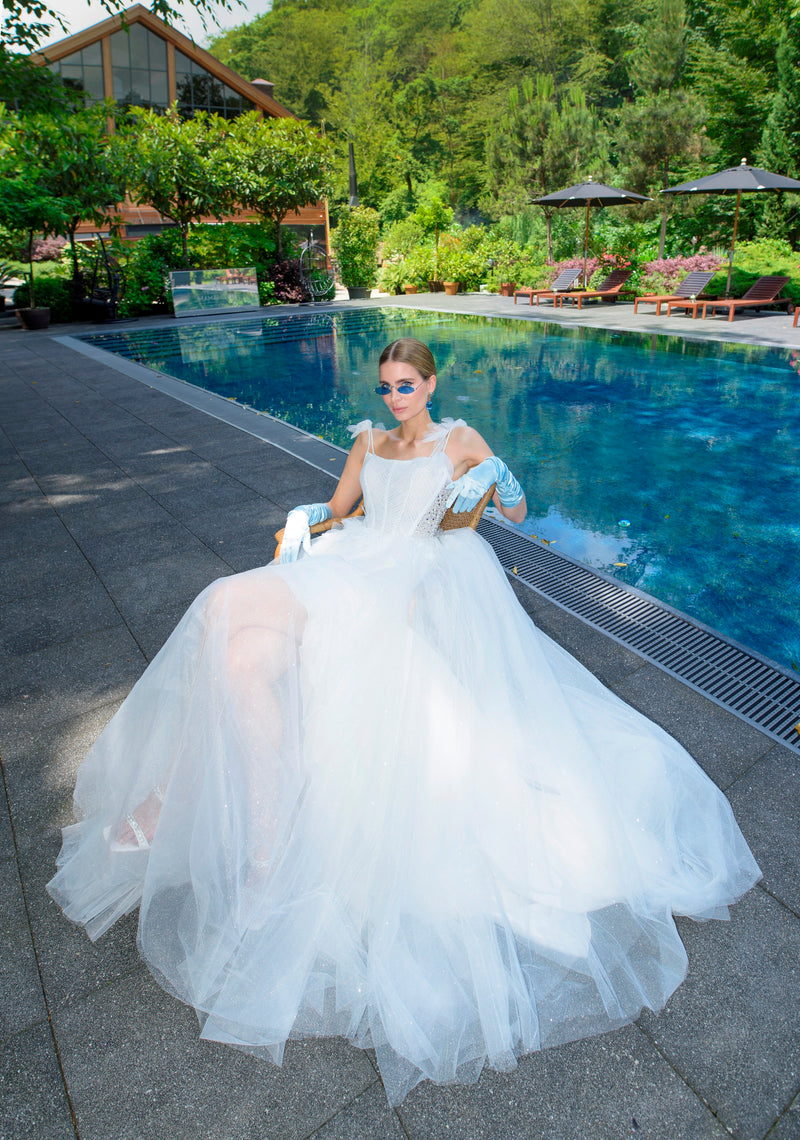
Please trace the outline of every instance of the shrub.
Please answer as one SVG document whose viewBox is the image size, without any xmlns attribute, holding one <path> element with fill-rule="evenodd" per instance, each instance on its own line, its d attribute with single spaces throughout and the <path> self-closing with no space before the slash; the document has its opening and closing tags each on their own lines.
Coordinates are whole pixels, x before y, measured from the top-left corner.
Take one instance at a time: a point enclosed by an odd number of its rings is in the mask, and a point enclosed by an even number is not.
<svg viewBox="0 0 800 1140">
<path fill-rule="evenodd" d="M 66 240 L 63 237 L 52 236 L 45 238 L 38 238 L 34 239 L 31 260 L 38 262 L 45 261 L 59 261 L 67 244 Z"/>
<path fill-rule="evenodd" d="M 294 260 L 282 260 L 273 262 L 264 272 L 263 279 L 264 286 L 271 283 L 273 287 L 272 297 L 269 302 L 299 303 L 311 300 L 300 273 L 299 263 Z M 262 278 L 260 284 L 259 294 L 261 298 Z M 269 292 L 265 286 L 265 295 Z"/>
<path fill-rule="evenodd" d="M 47 277 L 36 279 L 35 288 L 35 299 L 37 307 L 48 307 L 51 311 L 51 322 L 66 322 L 72 319 L 72 299 L 71 284 L 69 280 L 64 278 Z M 15 308 L 27 308 L 29 304 L 29 290 L 27 283 L 14 290 L 12 303 Z"/>
<path fill-rule="evenodd" d="M 356 207 L 342 213 L 338 227 L 332 232 L 331 241 L 337 257 L 339 273 L 342 284 L 348 287 L 372 288 L 375 284 L 378 269 L 377 252 L 379 241 L 379 219 L 376 211 L 368 207 Z"/>
<path fill-rule="evenodd" d="M 717 270 L 724 264 L 724 259 L 717 254 L 701 253 L 686 257 L 676 257 L 652 260 L 646 263 L 639 281 L 639 287 L 643 292 L 657 294 L 671 293 L 689 272 Z M 712 292 L 711 285 L 707 291 Z"/>
</svg>

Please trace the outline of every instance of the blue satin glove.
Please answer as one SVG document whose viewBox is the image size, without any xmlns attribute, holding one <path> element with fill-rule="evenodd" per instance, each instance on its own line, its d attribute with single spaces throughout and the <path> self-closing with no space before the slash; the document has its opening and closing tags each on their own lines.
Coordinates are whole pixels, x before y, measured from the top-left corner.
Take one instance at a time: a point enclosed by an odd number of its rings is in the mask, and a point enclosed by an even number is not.
<svg viewBox="0 0 800 1140">
<path fill-rule="evenodd" d="M 310 526 L 333 517 L 328 504 L 305 504 L 295 508 L 289 512 L 286 522 L 278 560 L 281 565 L 298 560 L 301 548 L 307 555 L 311 549 Z"/>
<path fill-rule="evenodd" d="M 457 480 L 450 484 L 450 494 L 446 504 L 456 513 L 471 511 L 494 483 L 498 498 L 503 506 L 510 508 L 517 506 L 524 499 L 524 493 L 519 483 L 504 462 L 495 456 L 491 456 L 472 468 Z"/>
</svg>

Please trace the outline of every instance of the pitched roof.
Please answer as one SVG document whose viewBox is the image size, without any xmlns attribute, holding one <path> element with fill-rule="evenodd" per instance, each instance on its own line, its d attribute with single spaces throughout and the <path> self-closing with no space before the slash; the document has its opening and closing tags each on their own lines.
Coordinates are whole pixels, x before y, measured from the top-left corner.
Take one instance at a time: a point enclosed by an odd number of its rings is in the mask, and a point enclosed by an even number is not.
<svg viewBox="0 0 800 1140">
<path fill-rule="evenodd" d="M 265 90 L 265 86 L 247 81 L 208 52 L 194 43 L 191 39 L 167 24 L 140 4 L 135 4 L 119 13 L 33 53 L 30 59 L 41 65 L 53 63 L 96 42 L 128 25 L 139 23 L 171 44 L 236 92 L 253 103 L 255 107 L 271 117 L 294 117 L 292 112 L 280 104 Z"/>
</svg>

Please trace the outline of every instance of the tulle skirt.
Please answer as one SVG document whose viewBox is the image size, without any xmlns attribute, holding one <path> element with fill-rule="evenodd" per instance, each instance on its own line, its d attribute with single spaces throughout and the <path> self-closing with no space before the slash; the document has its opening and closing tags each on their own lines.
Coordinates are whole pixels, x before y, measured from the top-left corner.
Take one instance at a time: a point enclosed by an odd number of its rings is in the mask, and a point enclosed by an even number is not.
<svg viewBox="0 0 800 1140">
<path fill-rule="evenodd" d="M 98 741 L 81 768 L 74 798 L 80 822 L 65 830 L 58 871 L 48 888 L 68 916 L 97 938 L 121 915 L 139 906 L 139 950 L 162 986 L 198 1011 L 204 1036 L 280 1060 L 288 1037 L 337 1034 L 376 1051 L 388 1098 L 395 1104 L 423 1077 L 439 1082 L 476 1080 L 484 1064 L 508 1070 L 523 1052 L 608 1030 L 662 1005 L 684 976 L 687 960 L 672 914 L 720 918 L 760 875 L 723 795 L 673 739 L 617 698 L 529 621 L 487 544 L 471 530 L 413 539 L 379 535 L 360 520 L 315 541 L 312 556 L 219 580 L 199 596 Z M 145 810 L 156 827 L 149 850 L 114 853 L 107 842 L 127 813 Z"/>
</svg>

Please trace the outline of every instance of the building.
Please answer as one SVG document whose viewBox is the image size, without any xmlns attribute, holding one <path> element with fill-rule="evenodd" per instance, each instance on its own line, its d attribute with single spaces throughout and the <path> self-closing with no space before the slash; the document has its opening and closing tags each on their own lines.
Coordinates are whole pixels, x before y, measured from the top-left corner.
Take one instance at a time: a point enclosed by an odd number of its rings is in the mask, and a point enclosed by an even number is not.
<svg viewBox="0 0 800 1140">
<path fill-rule="evenodd" d="M 34 61 L 55 71 L 65 83 L 85 93 L 90 100 L 114 99 L 120 106 L 138 105 L 164 110 L 176 101 L 180 113 L 189 116 L 201 109 L 230 119 L 251 109 L 272 117 L 290 117 L 292 113 L 273 98 L 273 85 L 264 79 L 245 80 L 183 34 L 163 22 L 138 3 L 120 13 L 34 53 Z M 119 209 L 123 224 L 121 235 L 133 238 L 158 231 L 170 223 L 150 207 L 124 202 Z M 285 226 L 322 229 L 328 246 L 327 204 L 321 203 L 286 216 Z M 98 232 L 96 227 L 86 223 L 78 229 L 85 236 Z M 250 220 L 253 214 L 239 213 L 232 220 Z"/>
</svg>

